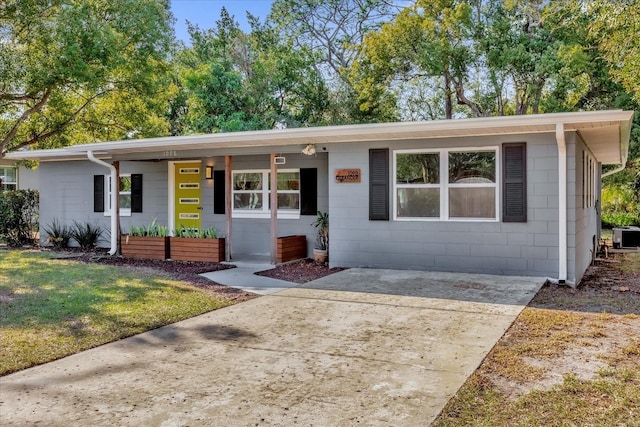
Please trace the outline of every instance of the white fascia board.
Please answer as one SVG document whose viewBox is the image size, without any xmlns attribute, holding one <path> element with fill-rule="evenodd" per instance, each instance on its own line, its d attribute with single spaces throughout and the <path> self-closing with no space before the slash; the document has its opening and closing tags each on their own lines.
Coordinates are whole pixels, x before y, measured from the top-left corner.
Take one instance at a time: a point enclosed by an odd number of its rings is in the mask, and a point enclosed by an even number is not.
<svg viewBox="0 0 640 427">
<path fill-rule="evenodd" d="M 183 150 L 300 145 L 312 143 L 325 144 L 347 142 L 437 138 L 534 133 L 554 133 L 557 124 L 563 124 L 566 131 L 579 130 L 582 126 L 593 127 L 602 124 L 630 122 L 633 116 L 633 112 L 618 110 L 605 111 L 543 114 L 533 115 L 486 117 L 465 119 L 349 125 L 251 131 L 126 140 L 75 145 L 61 149 L 51 150 L 25 151 L 15 157 L 21 159 L 66 160 L 86 158 L 86 151 L 94 151 L 98 157 L 105 153 L 109 155 L 119 154 L 171 150 Z"/>
</svg>

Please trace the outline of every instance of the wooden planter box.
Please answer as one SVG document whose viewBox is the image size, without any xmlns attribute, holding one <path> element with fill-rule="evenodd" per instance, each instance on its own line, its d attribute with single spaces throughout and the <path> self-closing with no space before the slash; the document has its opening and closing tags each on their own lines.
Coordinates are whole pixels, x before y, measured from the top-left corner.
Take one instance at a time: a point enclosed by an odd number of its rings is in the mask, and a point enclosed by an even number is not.
<svg viewBox="0 0 640 427">
<path fill-rule="evenodd" d="M 214 239 L 198 238 L 170 237 L 170 258 L 174 260 L 189 261 L 220 262 L 225 261 L 225 238 Z"/>
<path fill-rule="evenodd" d="M 307 244 L 305 235 L 295 235 L 277 238 L 277 245 L 276 262 L 281 263 L 298 259 L 303 259 L 307 257 Z"/>
<path fill-rule="evenodd" d="M 141 259 L 153 259 L 164 260 L 168 258 L 169 254 L 169 237 L 143 237 L 139 236 L 121 235 L 121 254 L 125 257 Z"/>
</svg>

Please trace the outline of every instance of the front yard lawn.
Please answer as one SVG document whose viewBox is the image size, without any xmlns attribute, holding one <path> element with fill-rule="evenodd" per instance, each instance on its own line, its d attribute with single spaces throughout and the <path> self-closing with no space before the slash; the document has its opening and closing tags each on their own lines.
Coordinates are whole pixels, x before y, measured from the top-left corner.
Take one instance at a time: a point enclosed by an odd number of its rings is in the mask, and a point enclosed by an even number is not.
<svg viewBox="0 0 640 427">
<path fill-rule="evenodd" d="M 83 263 L 54 259 L 51 252 L 1 250 L 0 255 L 0 376 L 84 350 L 233 304 L 233 301 L 173 279 L 159 271 Z"/>
</svg>

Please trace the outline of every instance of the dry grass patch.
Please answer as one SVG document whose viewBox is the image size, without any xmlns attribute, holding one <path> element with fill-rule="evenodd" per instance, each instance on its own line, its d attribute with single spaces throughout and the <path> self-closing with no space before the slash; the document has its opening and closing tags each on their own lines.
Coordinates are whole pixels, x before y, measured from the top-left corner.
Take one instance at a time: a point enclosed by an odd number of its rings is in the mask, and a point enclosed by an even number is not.
<svg viewBox="0 0 640 427">
<path fill-rule="evenodd" d="M 600 266 L 603 275 L 601 283 L 593 273 L 582 289 L 545 288 L 522 313 L 489 354 L 483 363 L 448 404 L 433 425 L 437 427 L 452 426 L 640 426 L 640 291 L 640 256 L 634 255 L 631 259 L 632 265 L 628 266 L 625 261 Z M 622 284 L 631 291 L 618 292 L 613 287 Z M 602 312 L 609 309 L 615 312 Z"/>
</svg>

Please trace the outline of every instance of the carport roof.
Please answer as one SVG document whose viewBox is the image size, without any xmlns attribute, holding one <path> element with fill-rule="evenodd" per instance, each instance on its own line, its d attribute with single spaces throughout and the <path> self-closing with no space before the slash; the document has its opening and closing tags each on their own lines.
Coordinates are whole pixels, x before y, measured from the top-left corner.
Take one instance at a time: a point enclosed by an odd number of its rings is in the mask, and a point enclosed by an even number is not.
<svg viewBox="0 0 640 427">
<path fill-rule="evenodd" d="M 581 112 L 510 116 L 416 122 L 405 122 L 283 129 L 166 137 L 81 144 L 59 149 L 22 151 L 7 153 L 7 159 L 28 159 L 44 161 L 76 160 L 85 159 L 89 150 L 99 158 L 155 152 L 166 150 L 206 150 L 261 147 L 304 146 L 308 144 L 327 144 L 366 141 L 388 141 L 412 139 L 443 138 L 513 134 L 555 133 L 557 124 L 563 125 L 565 131 L 576 131 L 585 142 L 598 160 L 604 164 L 626 164 L 631 124 L 633 116 L 633 111 L 612 110 L 608 111 Z"/>
</svg>

